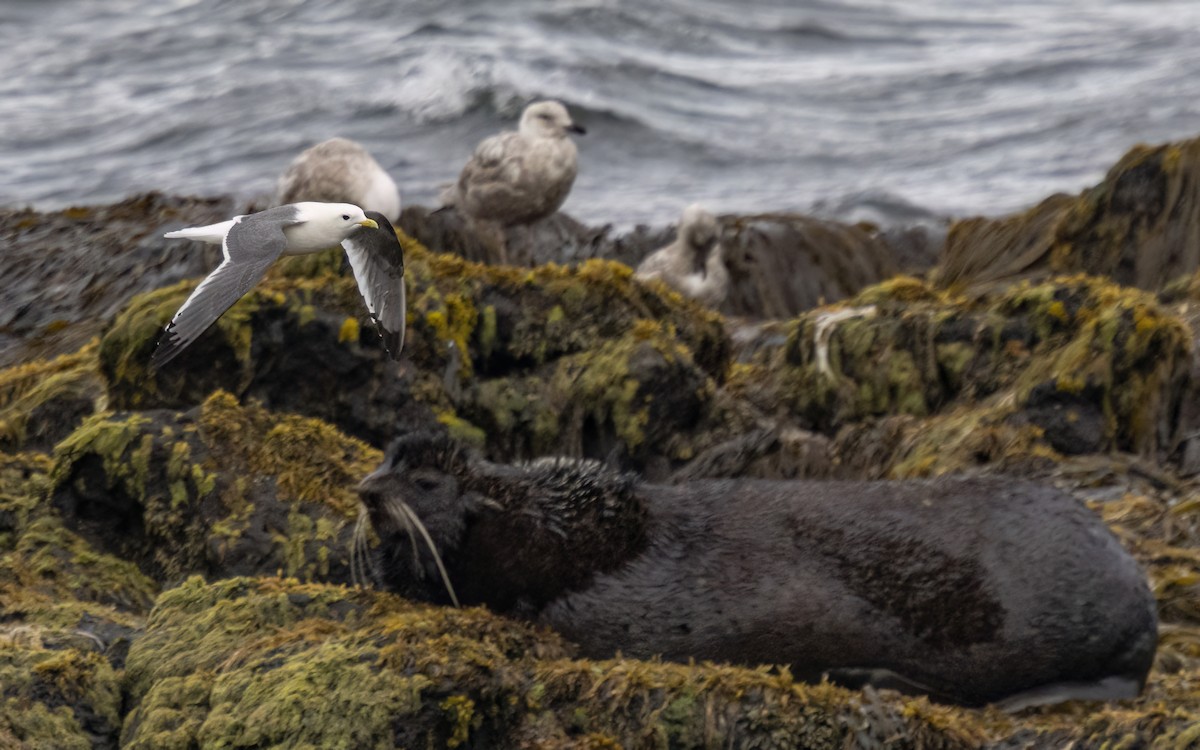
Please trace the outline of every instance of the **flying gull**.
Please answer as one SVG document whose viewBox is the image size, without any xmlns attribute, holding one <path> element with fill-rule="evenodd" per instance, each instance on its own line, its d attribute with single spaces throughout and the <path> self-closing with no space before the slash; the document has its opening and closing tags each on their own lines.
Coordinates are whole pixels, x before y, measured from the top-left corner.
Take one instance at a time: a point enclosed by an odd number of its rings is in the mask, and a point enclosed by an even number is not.
<svg viewBox="0 0 1200 750">
<path fill-rule="evenodd" d="M 586 130 L 573 122 L 565 106 L 556 101 L 540 101 L 525 107 L 516 132 L 505 132 L 483 140 L 463 169 L 457 183 L 442 194 L 442 201 L 447 206 L 454 206 L 475 221 L 494 222 L 503 227 L 532 223 L 553 214 L 566 200 L 577 173 L 577 148 L 567 133 L 585 134 Z"/>
<path fill-rule="evenodd" d="M 381 212 L 391 221 L 398 221 L 401 205 L 400 194 L 395 182 L 363 146 L 352 140 L 335 137 L 311 147 L 298 155 L 278 181 L 276 203 L 282 204 L 309 201 L 345 202 L 362 206 L 365 210 Z"/>
<path fill-rule="evenodd" d="M 634 277 L 644 281 L 658 279 L 685 295 L 713 308 L 725 300 L 729 290 L 729 277 L 719 240 L 719 226 L 715 217 L 696 203 L 684 209 L 675 241 L 653 253 L 640 262 Z"/>
<path fill-rule="evenodd" d="M 164 366 L 213 324 L 229 308 L 256 285 L 271 264 L 282 255 L 302 255 L 321 251 L 340 244 L 345 250 L 364 301 L 391 358 L 398 359 L 404 340 L 406 308 L 403 255 L 393 227 L 381 213 L 364 211 L 357 206 L 343 203 L 302 202 L 280 206 L 207 226 L 187 228 L 165 234 L 166 238 L 185 238 L 222 246 L 224 261 L 198 285 L 166 327 L 151 360 L 154 367 Z"/>
</svg>

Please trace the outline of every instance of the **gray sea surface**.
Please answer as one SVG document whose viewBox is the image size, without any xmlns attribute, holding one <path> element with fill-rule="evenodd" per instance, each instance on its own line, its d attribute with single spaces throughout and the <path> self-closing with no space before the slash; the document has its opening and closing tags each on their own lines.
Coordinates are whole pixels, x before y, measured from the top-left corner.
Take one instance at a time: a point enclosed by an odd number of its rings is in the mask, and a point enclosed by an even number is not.
<svg viewBox="0 0 1200 750">
<path fill-rule="evenodd" d="M 1011 0 L 808 1 L 624 0 L 421 2 L 374 0 L 8 0 L 0 3 L 0 204 L 47 208 L 109 201 L 144 190 L 253 197 L 271 193 L 278 174 L 301 149 L 336 134 L 363 142 L 400 184 L 405 203 L 435 204 L 439 185 L 452 181 L 480 138 L 514 124 L 523 104 L 539 96 L 562 99 L 590 132 L 579 139 L 582 169 L 565 210 L 584 221 L 622 226 L 673 221 L 683 206 L 697 200 L 716 211 L 803 210 L 844 218 L 906 221 L 926 215 L 996 214 L 1020 208 L 1056 191 L 1076 191 L 1094 182 L 1130 147 L 1200 134 L 1200 3 L 1189 0 Z"/>
</svg>

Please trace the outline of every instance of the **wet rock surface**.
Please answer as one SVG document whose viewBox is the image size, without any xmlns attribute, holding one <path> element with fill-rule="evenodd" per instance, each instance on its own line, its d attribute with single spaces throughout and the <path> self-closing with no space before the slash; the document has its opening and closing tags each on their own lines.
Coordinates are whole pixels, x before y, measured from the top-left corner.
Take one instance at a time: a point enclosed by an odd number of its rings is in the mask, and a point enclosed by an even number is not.
<svg viewBox="0 0 1200 750">
<path fill-rule="evenodd" d="M 340 252 L 287 260 L 167 369 L 152 372 L 147 364 L 161 327 L 216 259 L 195 246 L 156 239 L 168 228 L 223 219 L 237 210 L 226 202 L 150 195 L 109 206 L 52 212 L 0 210 L 0 242 L 21 262 L 0 293 L 0 747 L 321 746 L 611 747 L 682 746 L 787 747 L 1190 747 L 1200 723 L 1200 485 L 1194 476 L 1200 395 L 1195 341 L 1200 295 L 1192 257 L 1198 141 L 1132 150 L 1100 185 L 1078 197 L 1053 197 L 1024 215 L 956 224 L 933 280 L 893 274 L 922 266 L 901 256 L 884 231 L 799 217 L 725 217 L 727 236 L 758 257 L 727 317 L 633 278 L 628 266 L 671 239 L 671 230 L 645 230 L 624 239 L 559 218 L 519 267 L 483 265 L 488 247 L 451 251 L 452 219 L 410 208 L 401 222 L 409 271 L 409 343 L 401 363 L 390 363 L 378 345 Z M 597 458 L 656 482 L 718 477 L 897 478 L 983 472 L 1026 477 L 1068 489 L 1100 515 L 1148 572 L 1162 625 L 1156 664 L 1141 698 L 1104 704 L 1081 702 L 1005 715 L 797 681 L 779 670 L 574 658 L 570 643 L 477 609 L 454 611 L 353 588 L 354 489 L 395 434 L 440 425 L 496 462 L 553 454 Z"/>
<path fill-rule="evenodd" d="M 52 214 L 41 214 L 28 209 L 0 209 L 0 242 L 9 268 L 0 289 L 0 366 L 72 352 L 98 332 L 131 295 L 204 274 L 219 262 L 220 248 L 203 250 L 162 238 L 163 232 L 180 226 L 205 224 L 223 220 L 235 211 L 228 199 L 179 198 L 151 192 L 110 206 L 71 208 Z"/>
</svg>

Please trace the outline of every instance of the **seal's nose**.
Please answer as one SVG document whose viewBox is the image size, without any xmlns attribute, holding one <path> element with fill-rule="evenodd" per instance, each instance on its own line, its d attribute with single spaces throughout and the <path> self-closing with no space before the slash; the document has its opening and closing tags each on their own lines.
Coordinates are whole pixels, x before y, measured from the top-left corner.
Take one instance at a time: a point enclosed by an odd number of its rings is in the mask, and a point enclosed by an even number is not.
<svg viewBox="0 0 1200 750">
<path fill-rule="evenodd" d="M 394 455 L 394 451 L 390 450 L 385 453 L 384 459 L 378 467 L 360 481 L 357 487 L 359 493 L 368 492 L 375 486 L 390 472 L 393 467 L 395 462 Z"/>
</svg>

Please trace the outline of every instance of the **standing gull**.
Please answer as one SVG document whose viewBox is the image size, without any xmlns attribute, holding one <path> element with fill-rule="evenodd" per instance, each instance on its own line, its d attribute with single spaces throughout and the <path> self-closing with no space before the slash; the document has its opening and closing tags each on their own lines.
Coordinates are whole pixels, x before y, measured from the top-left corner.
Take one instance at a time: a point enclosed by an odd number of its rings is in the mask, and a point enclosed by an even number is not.
<svg viewBox="0 0 1200 750">
<path fill-rule="evenodd" d="M 344 202 L 362 206 L 365 210 L 381 212 L 391 221 L 397 221 L 400 215 L 401 201 L 399 191 L 394 181 L 364 147 L 352 140 L 335 137 L 311 147 L 298 155 L 278 181 L 276 203 L 282 204 L 309 201 Z"/>
<path fill-rule="evenodd" d="M 685 295 L 714 308 L 726 299 L 729 289 L 729 275 L 724 260 L 722 249 L 719 243 L 719 225 L 715 217 L 696 203 L 687 207 L 682 214 L 675 241 L 651 254 L 640 263 L 634 277 L 644 281 L 658 279 Z"/>
<path fill-rule="evenodd" d="M 556 101 L 540 101 L 526 106 L 517 131 L 501 133 L 483 140 L 463 169 L 457 182 L 441 195 L 444 207 L 455 207 L 473 221 L 480 223 L 502 237 L 504 228 L 533 223 L 555 213 L 566 200 L 577 173 L 577 148 L 567 133 L 585 134 L 586 130 L 573 122 L 565 106 Z M 501 241 L 501 256 L 506 255 Z"/>
<path fill-rule="evenodd" d="M 347 255 L 360 291 L 391 358 L 398 359 L 405 333 L 405 288 L 402 250 L 392 226 L 382 214 L 364 211 L 357 206 L 343 203 L 302 202 L 280 206 L 208 226 L 186 228 L 163 235 L 168 238 L 185 238 L 222 246 L 224 261 L 199 284 L 168 324 L 151 359 L 154 367 L 164 366 L 207 329 L 262 278 L 269 266 L 281 255 L 299 255 L 317 252 L 341 244 Z"/>
</svg>

